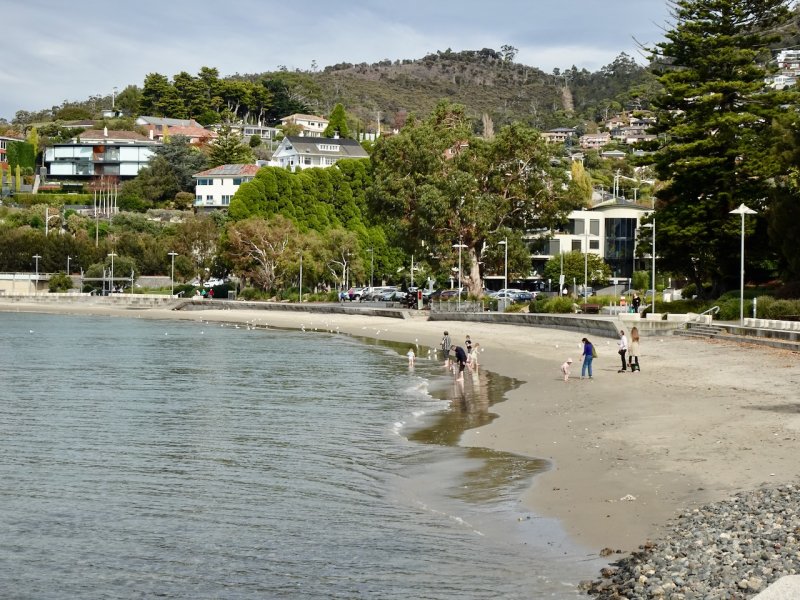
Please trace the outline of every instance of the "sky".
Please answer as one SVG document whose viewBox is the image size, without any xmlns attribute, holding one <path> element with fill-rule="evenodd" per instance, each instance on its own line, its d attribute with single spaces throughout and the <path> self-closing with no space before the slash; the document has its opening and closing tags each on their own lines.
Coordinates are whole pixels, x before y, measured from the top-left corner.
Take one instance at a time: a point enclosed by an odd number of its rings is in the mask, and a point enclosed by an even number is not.
<svg viewBox="0 0 800 600">
<path fill-rule="evenodd" d="M 292 69 L 310 70 L 315 61 L 318 69 L 341 62 L 371 63 L 386 59 L 417 59 L 439 50 L 476 50 L 511 45 L 518 49 L 517 62 L 547 71 L 575 67 L 596 71 L 624 52 L 644 65 L 640 43 L 648 47 L 661 40 L 670 18 L 667 0 L 407 0 L 400 2 L 361 0 L 278 2 L 271 0 L 139 0 L 135 2 L 113 2 L 94 0 L 0 0 L 4 24 L 0 42 L 0 118 L 11 120 L 18 110 L 36 111 L 98 95 L 108 95 L 131 84 L 142 86 L 145 75 L 156 72 L 170 77 L 182 71 L 196 74 L 202 66 L 217 67 L 221 76 L 277 70 L 280 64 Z"/>
</svg>

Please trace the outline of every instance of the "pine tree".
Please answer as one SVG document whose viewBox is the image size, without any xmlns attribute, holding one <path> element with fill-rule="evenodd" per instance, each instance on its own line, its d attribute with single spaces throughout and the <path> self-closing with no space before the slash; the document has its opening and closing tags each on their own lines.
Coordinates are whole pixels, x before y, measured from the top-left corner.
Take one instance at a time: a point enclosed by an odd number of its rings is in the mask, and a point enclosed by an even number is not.
<svg viewBox="0 0 800 600">
<path fill-rule="evenodd" d="M 323 133 L 323 137 L 334 137 L 337 132 L 340 137 L 345 138 L 349 137 L 349 130 L 347 124 L 346 113 L 342 104 L 338 103 L 334 108 L 330 116 L 328 125 Z"/>
<path fill-rule="evenodd" d="M 231 131 L 230 127 L 226 126 L 220 130 L 218 137 L 213 144 L 210 145 L 210 151 L 208 159 L 208 166 L 211 168 L 226 164 L 249 164 L 254 162 L 254 157 L 251 149 L 244 143 L 239 135 Z"/>
<path fill-rule="evenodd" d="M 668 183 L 657 194 L 656 212 L 658 264 L 660 269 L 684 274 L 697 284 L 698 291 L 706 283 L 712 283 L 711 294 L 718 294 L 738 281 L 740 222 L 728 213 L 742 202 L 762 213 L 775 164 L 764 159 L 769 144 L 771 124 L 774 117 L 783 110 L 788 99 L 785 93 L 765 90 L 764 80 L 769 59 L 768 43 L 776 37 L 770 34 L 787 21 L 790 15 L 788 0 L 675 0 L 673 10 L 674 28 L 666 33 L 666 40 L 651 50 L 655 73 L 664 88 L 664 94 L 656 100 L 658 123 L 655 131 L 664 142 L 653 158 L 658 178 Z M 752 238 L 750 258 L 757 258 L 768 246 Z M 640 247 L 647 251 L 649 233 L 640 240 Z"/>
</svg>

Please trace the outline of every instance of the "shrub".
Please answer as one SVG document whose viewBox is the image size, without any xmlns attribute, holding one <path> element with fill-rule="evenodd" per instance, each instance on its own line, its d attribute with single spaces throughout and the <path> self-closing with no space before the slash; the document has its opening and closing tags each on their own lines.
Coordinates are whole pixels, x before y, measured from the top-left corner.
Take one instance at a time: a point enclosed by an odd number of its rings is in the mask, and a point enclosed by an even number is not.
<svg viewBox="0 0 800 600">
<path fill-rule="evenodd" d="M 254 300 L 266 300 L 271 297 L 268 292 L 266 292 L 263 290 L 251 287 L 248 287 L 241 290 L 239 297 L 243 300 L 253 301 Z"/>
<path fill-rule="evenodd" d="M 72 279 L 65 273 L 58 273 L 51 276 L 49 280 L 49 287 L 48 285 L 49 292 L 65 292 L 72 288 Z"/>
<path fill-rule="evenodd" d="M 782 299 L 776 300 L 764 311 L 767 319 L 780 319 L 784 317 L 799 315 L 800 313 L 800 301 L 796 300 L 789 300 Z"/>
<path fill-rule="evenodd" d="M 733 298 L 721 299 L 716 303 L 720 308 L 717 318 L 725 321 L 738 320 L 740 312 L 739 298 Z M 748 305 L 745 305 L 744 314 L 747 314 Z"/>
<path fill-rule="evenodd" d="M 523 312 L 526 304 L 520 303 L 513 303 L 505 306 L 505 312 L 510 313 L 516 313 Z"/>
<path fill-rule="evenodd" d="M 757 318 L 768 318 L 766 317 L 772 305 L 777 300 L 773 297 L 769 296 L 759 296 L 757 299 Z"/>
</svg>

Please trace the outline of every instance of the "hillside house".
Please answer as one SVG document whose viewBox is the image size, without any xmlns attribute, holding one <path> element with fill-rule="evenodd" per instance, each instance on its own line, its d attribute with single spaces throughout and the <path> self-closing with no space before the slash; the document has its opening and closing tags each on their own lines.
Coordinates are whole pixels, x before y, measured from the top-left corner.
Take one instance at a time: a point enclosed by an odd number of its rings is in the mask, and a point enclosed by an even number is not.
<svg viewBox="0 0 800 600">
<path fill-rule="evenodd" d="M 110 131 L 106 128 L 100 130 L 86 130 L 68 142 L 58 143 L 46 148 L 44 159 L 48 175 L 52 177 L 84 178 L 103 177 L 132 178 L 136 176 L 143 167 L 147 166 L 154 153 L 154 148 L 161 144 L 138 133 L 130 131 Z"/>
<path fill-rule="evenodd" d="M 282 125 L 287 125 L 291 124 L 298 125 L 302 128 L 301 136 L 310 137 L 322 137 L 323 133 L 328 126 L 329 122 L 326 118 L 313 115 L 300 114 L 296 113 L 283 118 L 281 120 Z"/>
<path fill-rule="evenodd" d="M 574 128 L 559 127 L 541 133 L 542 138 L 549 143 L 565 143 L 577 134 Z"/>
<path fill-rule="evenodd" d="M 214 132 L 205 128 L 193 119 L 179 119 L 145 116 L 141 116 L 136 119 L 136 124 L 147 129 L 150 139 L 161 142 L 164 141 L 165 136 L 174 136 L 181 135 L 189 138 L 190 144 L 197 145 L 205 144 L 217 138 L 217 134 Z"/>
<path fill-rule="evenodd" d="M 194 207 L 198 210 L 206 211 L 223 209 L 227 209 L 233 196 L 238 190 L 240 185 L 253 179 L 260 167 L 254 164 L 226 164 L 194 174 L 193 177 L 196 181 L 195 198 Z"/>
<path fill-rule="evenodd" d="M 602 132 L 603 133 L 585 134 L 579 138 L 579 144 L 581 148 L 588 149 L 598 149 L 610 143 L 611 139 L 610 133 L 606 132 Z"/>
<path fill-rule="evenodd" d="M 289 169 L 293 171 L 315 167 L 322 168 L 330 167 L 343 158 L 368 158 L 368 154 L 356 140 L 342 138 L 327 138 L 292 136 L 287 136 L 281 142 L 273 155 L 270 165 Z"/>
</svg>

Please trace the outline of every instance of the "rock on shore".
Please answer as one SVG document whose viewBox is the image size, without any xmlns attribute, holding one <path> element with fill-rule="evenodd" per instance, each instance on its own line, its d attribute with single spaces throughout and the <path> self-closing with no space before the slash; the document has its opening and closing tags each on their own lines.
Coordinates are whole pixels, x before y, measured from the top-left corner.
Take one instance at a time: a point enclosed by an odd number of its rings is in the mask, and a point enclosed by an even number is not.
<svg viewBox="0 0 800 600">
<path fill-rule="evenodd" d="M 662 598 L 672 600 L 686 599 L 729 600 L 751 598 L 782 576 L 800 574 L 800 485 L 785 485 L 740 493 L 730 499 L 684 512 L 668 525 L 665 539 L 644 545 L 636 552 L 604 569 L 600 580 L 581 583 L 581 589 L 601 599 L 641 599 Z"/>
</svg>

